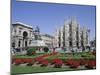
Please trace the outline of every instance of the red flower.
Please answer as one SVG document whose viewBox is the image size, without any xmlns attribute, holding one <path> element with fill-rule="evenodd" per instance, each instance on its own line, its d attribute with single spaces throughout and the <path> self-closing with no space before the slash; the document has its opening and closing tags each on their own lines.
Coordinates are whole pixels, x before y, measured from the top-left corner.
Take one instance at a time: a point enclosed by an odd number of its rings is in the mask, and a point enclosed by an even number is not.
<svg viewBox="0 0 100 75">
<path fill-rule="evenodd" d="M 78 61 L 73 61 L 71 65 L 70 66 L 70 67 L 75 68 L 76 68 L 81 65 L 79 63 Z"/>
<path fill-rule="evenodd" d="M 86 63 L 85 67 L 89 69 L 94 69 L 92 68 L 96 67 L 96 61 L 94 60 L 90 60 Z"/>
<path fill-rule="evenodd" d="M 48 65 L 48 61 L 47 60 L 43 60 L 41 63 L 42 65 L 40 66 L 47 66 Z"/>
<path fill-rule="evenodd" d="M 18 65 L 23 63 L 24 62 L 20 59 L 15 59 L 14 63 L 15 61 L 15 65 Z"/>
<path fill-rule="evenodd" d="M 53 59 L 52 62 L 55 66 L 53 67 L 60 68 L 61 67 L 63 63 L 61 59 Z"/>
<path fill-rule="evenodd" d="M 69 59 L 66 61 L 66 65 L 71 65 L 73 62 L 73 60 Z"/>
<path fill-rule="evenodd" d="M 36 62 L 40 63 L 44 60 L 43 59 L 42 57 L 38 57 L 33 60 L 38 61 Z"/>
<path fill-rule="evenodd" d="M 31 66 L 35 63 L 33 63 L 33 59 L 31 58 L 29 59 L 28 60 L 27 58 L 26 63 L 29 63 L 26 65 Z"/>
<path fill-rule="evenodd" d="M 78 68 L 76 67 L 80 66 L 80 61 L 76 60 L 73 60 L 71 59 L 66 61 L 66 65 L 68 65 L 72 68 Z"/>
<path fill-rule="evenodd" d="M 27 63 L 29 63 L 33 62 L 33 59 L 32 58 L 27 58 L 23 60 Z"/>
<path fill-rule="evenodd" d="M 15 58 L 14 60 L 13 58 L 13 63 L 14 61 L 16 66 L 17 65 L 25 63 L 32 63 L 33 61 L 33 59 L 31 58 Z"/>
</svg>

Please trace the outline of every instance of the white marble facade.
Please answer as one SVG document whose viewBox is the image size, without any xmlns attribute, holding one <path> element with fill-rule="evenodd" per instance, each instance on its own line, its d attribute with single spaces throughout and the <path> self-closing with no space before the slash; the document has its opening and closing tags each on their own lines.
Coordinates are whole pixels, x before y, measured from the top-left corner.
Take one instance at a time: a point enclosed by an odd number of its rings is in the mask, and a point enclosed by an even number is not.
<svg viewBox="0 0 100 75">
<path fill-rule="evenodd" d="M 37 46 L 39 46 L 35 44 L 41 44 L 41 46 L 53 47 L 53 41 L 54 37 L 48 34 L 39 34 L 41 33 L 36 31 L 38 31 L 37 28 L 34 27 L 34 30 L 32 26 L 28 25 L 18 22 L 16 23 L 11 25 L 11 46 L 14 48 L 20 48 L 18 49 L 24 48 Z M 35 35 L 39 36 L 37 38 L 39 39 L 36 39 Z M 37 43 L 34 42 L 38 41 L 37 42 Z"/>
<path fill-rule="evenodd" d="M 89 38 L 88 29 L 85 27 L 80 27 L 80 26 L 76 20 L 77 19 L 71 19 L 67 21 L 65 21 L 64 25 L 61 26 L 61 28 L 59 28 L 56 30 L 55 39 L 56 40 L 58 41 L 55 41 L 55 43 L 54 47 L 59 47 L 74 48 L 74 49 L 77 48 L 82 47 L 83 44 L 84 47 L 88 46 L 89 42 Z"/>
<path fill-rule="evenodd" d="M 11 25 L 11 46 L 15 48 L 20 48 L 29 47 L 32 41 L 34 36 L 33 35 L 33 27 L 29 25 L 24 24 L 19 22 L 16 23 Z"/>
</svg>

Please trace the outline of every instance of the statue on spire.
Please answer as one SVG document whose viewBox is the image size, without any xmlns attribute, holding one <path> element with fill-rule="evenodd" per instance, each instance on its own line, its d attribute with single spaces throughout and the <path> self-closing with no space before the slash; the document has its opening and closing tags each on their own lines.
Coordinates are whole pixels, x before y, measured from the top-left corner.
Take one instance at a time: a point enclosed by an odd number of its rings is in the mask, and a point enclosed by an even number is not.
<svg viewBox="0 0 100 75">
<path fill-rule="evenodd" d="M 36 26 L 34 32 L 35 36 L 35 40 L 41 40 L 40 34 L 40 30 L 38 26 Z"/>
</svg>

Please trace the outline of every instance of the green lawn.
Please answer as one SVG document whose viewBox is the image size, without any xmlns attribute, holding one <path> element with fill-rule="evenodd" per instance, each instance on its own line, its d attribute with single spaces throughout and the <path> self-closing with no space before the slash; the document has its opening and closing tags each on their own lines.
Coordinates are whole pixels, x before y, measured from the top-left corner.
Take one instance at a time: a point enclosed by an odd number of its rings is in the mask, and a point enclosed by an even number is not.
<svg viewBox="0 0 100 75">
<path fill-rule="evenodd" d="M 88 59 L 95 59 L 95 56 L 90 54 L 91 53 L 84 52 L 82 53 L 76 53 L 73 55 L 74 54 L 63 53 L 52 56 L 49 56 L 44 59 L 46 59 L 51 60 L 55 58 L 59 58 L 63 60 L 68 59 L 79 59 L 83 58 Z"/>
<path fill-rule="evenodd" d="M 83 53 L 74 53 L 74 55 L 72 54 L 69 55 L 68 53 L 62 53 L 52 56 L 46 57 L 49 58 L 57 58 L 55 57 L 64 58 L 77 58 L 75 59 L 81 58 L 81 56 L 87 57 L 90 58 L 95 58 L 95 56 L 90 54 L 91 53 L 85 52 L 81 52 Z M 44 54 L 48 54 L 46 53 L 38 53 L 31 56 L 25 55 L 17 55 L 13 57 L 17 58 L 34 58 L 40 56 Z"/>
<path fill-rule="evenodd" d="M 62 71 L 68 71 L 77 70 L 79 69 L 66 68 L 68 67 L 64 68 L 59 68 L 45 67 L 39 67 L 25 66 L 17 66 L 13 65 L 11 71 L 12 74 L 16 74 L 27 73 L 36 73 L 49 72 L 55 72 L 59 71 L 57 72 Z"/>
</svg>

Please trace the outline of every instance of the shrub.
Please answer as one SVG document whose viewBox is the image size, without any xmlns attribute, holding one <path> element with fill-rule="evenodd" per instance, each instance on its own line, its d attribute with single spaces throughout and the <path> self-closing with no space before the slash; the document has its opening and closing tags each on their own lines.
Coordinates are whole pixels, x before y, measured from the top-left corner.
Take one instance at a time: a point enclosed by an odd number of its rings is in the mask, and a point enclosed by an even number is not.
<svg viewBox="0 0 100 75">
<path fill-rule="evenodd" d="M 44 47 L 44 52 L 48 52 L 49 50 L 49 48 L 48 47 Z"/>
<path fill-rule="evenodd" d="M 27 55 L 34 55 L 36 51 L 36 48 L 29 48 L 27 51 Z"/>
</svg>

